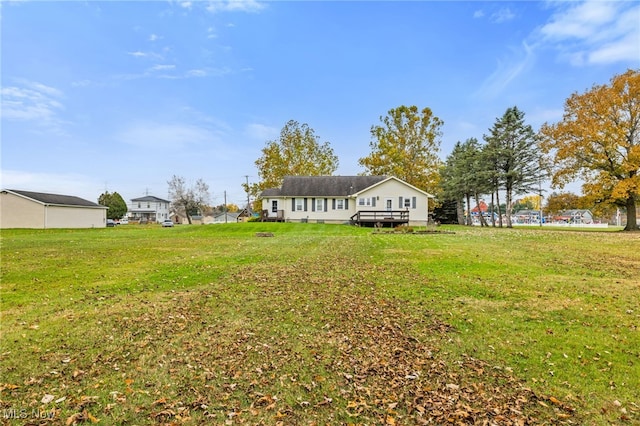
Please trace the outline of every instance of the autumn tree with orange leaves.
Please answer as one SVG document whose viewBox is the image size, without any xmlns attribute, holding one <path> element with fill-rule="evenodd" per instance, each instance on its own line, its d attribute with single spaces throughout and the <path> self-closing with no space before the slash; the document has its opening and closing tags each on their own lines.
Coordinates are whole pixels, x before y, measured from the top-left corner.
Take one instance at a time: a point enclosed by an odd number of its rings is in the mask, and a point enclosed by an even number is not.
<svg viewBox="0 0 640 426">
<path fill-rule="evenodd" d="M 565 103 L 563 119 L 555 124 L 545 123 L 540 130 L 542 151 L 552 156 L 552 185 L 560 188 L 579 177 L 583 180 L 583 193 L 595 203 L 615 204 L 626 209 L 627 221 L 625 231 L 638 230 L 636 215 L 637 204 L 640 199 L 640 70 L 629 70 L 624 73 L 613 77 L 609 85 L 597 85 L 583 94 L 574 93 Z"/>
</svg>

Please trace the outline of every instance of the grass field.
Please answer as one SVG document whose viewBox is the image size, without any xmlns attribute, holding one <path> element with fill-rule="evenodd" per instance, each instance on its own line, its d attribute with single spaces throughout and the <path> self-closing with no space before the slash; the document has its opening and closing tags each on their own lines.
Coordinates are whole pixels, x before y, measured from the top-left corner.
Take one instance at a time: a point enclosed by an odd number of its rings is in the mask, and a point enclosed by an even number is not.
<svg viewBox="0 0 640 426">
<path fill-rule="evenodd" d="M 0 414 L 1 424 L 266 424 L 299 425 L 318 424 L 562 424 L 595 425 L 640 424 L 640 235 L 636 233 L 442 227 L 454 234 L 373 234 L 371 230 L 339 225 L 251 223 L 167 228 L 134 225 L 92 230 L 3 230 L 1 255 Z M 273 238 L 255 237 L 256 232 L 273 232 Z"/>
</svg>

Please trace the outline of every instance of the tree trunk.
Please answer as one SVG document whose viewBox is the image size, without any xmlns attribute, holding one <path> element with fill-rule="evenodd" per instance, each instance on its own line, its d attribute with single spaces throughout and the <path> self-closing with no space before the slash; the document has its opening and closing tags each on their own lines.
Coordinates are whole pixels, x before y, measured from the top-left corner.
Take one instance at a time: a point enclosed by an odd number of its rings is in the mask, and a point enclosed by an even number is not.
<svg viewBox="0 0 640 426">
<path fill-rule="evenodd" d="M 192 222 L 191 217 L 188 213 L 186 213 L 187 221 L 188 219 L 188 224 L 190 224 L 191 226 Z"/>
<path fill-rule="evenodd" d="M 466 199 L 467 215 L 466 222 L 467 226 L 472 226 L 472 222 L 470 204 L 470 194 L 466 194 Z"/>
<path fill-rule="evenodd" d="M 461 198 L 460 200 L 456 202 L 456 212 L 459 226 L 460 225 L 465 225 L 463 200 Z"/>
<path fill-rule="evenodd" d="M 498 217 L 499 227 L 502 228 L 503 226 L 502 215 L 499 196 L 499 190 L 497 190 L 496 193 L 496 201 L 498 209 Z"/>
<path fill-rule="evenodd" d="M 491 208 L 490 212 L 491 216 L 491 223 L 492 227 L 495 227 L 496 226 L 495 219 L 495 210 L 494 197 L 495 195 L 492 191 L 491 198 Z"/>
<path fill-rule="evenodd" d="M 480 206 L 479 201 L 479 197 L 477 193 L 475 195 L 476 205 L 478 209 L 479 218 L 481 227 L 485 227 L 488 226 L 484 217 L 483 216 Z"/>
<path fill-rule="evenodd" d="M 511 213 L 512 215 L 512 193 L 510 188 L 507 188 L 506 193 L 506 212 L 505 212 L 507 224 L 507 228 L 512 228 Z"/>
<path fill-rule="evenodd" d="M 638 229 L 637 221 L 636 216 L 636 201 L 634 196 L 630 196 L 627 200 L 626 205 L 627 222 L 624 231 L 637 231 Z"/>
</svg>

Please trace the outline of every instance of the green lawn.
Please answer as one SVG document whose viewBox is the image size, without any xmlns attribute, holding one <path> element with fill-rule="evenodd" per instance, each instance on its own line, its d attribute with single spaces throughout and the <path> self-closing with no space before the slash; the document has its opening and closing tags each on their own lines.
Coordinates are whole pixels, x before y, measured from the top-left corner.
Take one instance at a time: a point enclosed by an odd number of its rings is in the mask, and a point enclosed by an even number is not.
<svg viewBox="0 0 640 426">
<path fill-rule="evenodd" d="M 77 424 L 88 421 L 103 424 L 484 424 L 638 424 L 640 415 L 640 235 L 636 233 L 442 227 L 455 233 L 423 234 L 373 234 L 371 230 L 341 225 L 252 223 L 166 228 L 133 225 L 93 230 L 3 230 L 1 251 L 0 424 Z M 256 232 L 273 232 L 275 237 L 255 237 Z"/>
</svg>

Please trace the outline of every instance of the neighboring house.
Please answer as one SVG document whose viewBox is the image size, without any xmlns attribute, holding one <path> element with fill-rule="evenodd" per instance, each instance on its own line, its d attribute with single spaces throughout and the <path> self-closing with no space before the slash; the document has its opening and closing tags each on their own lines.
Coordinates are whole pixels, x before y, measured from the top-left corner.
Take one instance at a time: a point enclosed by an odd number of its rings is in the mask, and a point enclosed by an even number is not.
<svg viewBox="0 0 640 426">
<path fill-rule="evenodd" d="M 590 210 L 582 209 L 574 209 L 572 210 L 565 210 L 560 212 L 553 217 L 554 222 L 573 224 L 591 224 L 594 222 L 594 218 Z"/>
<path fill-rule="evenodd" d="M 225 213 L 220 213 L 213 216 L 213 221 L 210 223 L 234 223 L 238 222 L 239 213 L 236 212 L 232 213 L 227 212 Z"/>
<path fill-rule="evenodd" d="M 532 224 L 540 224 L 540 210 L 521 210 L 512 214 L 512 223 L 515 224 L 529 225 Z M 543 222 L 544 224 L 544 217 Z"/>
<path fill-rule="evenodd" d="M 240 222 L 246 222 L 253 217 L 252 213 L 249 209 L 245 208 L 238 212 L 238 216 L 237 221 Z"/>
<path fill-rule="evenodd" d="M 262 202 L 262 221 L 286 221 L 340 223 L 351 223 L 360 225 L 393 226 L 402 224 L 425 225 L 428 219 L 428 202 L 433 196 L 395 177 L 377 176 L 286 176 L 281 188 L 266 189 L 260 195 Z"/>
<path fill-rule="evenodd" d="M 170 213 L 169 209 L 170 205 L 170 201 L 153 196 L 147 195 L 147 196 L 131 199 L 128 209 L 128 217 L 133 220 L 138 220 L 142 222 L 155 222 L 160 223 L 166 219 L 170 219 Z"/>
<path fill-rule="evenodd" d="M 0 228 L 4 229 L 11 228 L 37 228 L 41 229 L 56 228 L 93 228 L 106 227 L 106 214 L 108 207 L 74 196 L 16 190 L 1 190 L 0 195 Z"/>
</svg>

